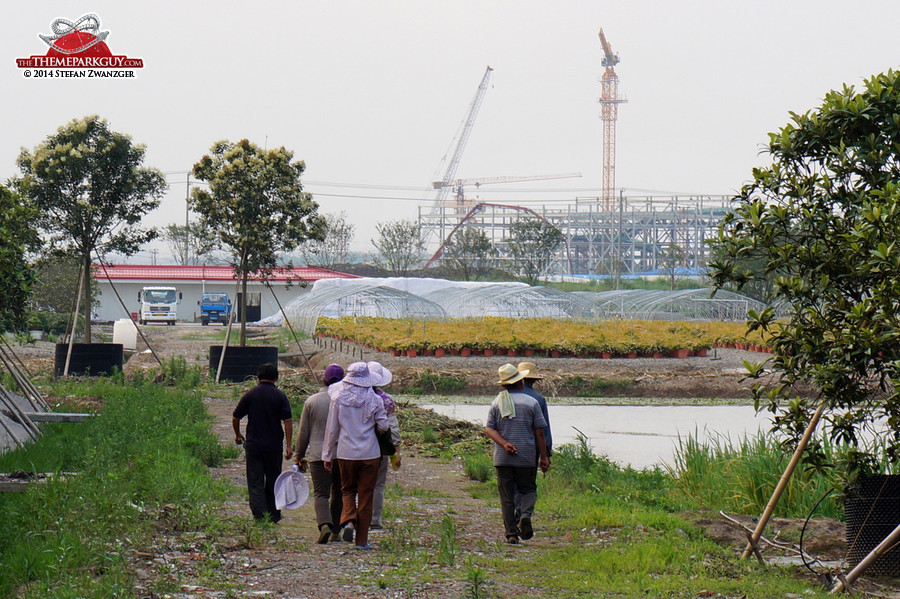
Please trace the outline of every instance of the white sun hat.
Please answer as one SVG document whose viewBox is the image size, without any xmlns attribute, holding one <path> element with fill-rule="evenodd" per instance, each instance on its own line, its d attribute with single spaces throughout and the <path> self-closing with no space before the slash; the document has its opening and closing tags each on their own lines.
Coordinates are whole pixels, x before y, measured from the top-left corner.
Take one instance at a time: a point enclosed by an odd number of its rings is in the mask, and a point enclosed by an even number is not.
<svg viewBox="0 0 900 599">
<path fill-rule="evenodd" d="M 309 494 L 309 489 L 308 484 L 304 476 L 298 471 L 295 465 L 292 470 L 288 470 L 281 473 L 275 482 L 275 490 L 276 509 L 295 509 L 304 505 L 308 498 Z"/>
</svg>

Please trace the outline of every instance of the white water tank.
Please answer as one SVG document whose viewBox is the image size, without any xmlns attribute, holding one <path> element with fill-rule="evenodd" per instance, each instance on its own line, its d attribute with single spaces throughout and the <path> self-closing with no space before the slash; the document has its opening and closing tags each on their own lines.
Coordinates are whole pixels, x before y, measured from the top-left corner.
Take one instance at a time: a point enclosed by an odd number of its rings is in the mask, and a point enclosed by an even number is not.
<svg viewBox="0 0 900 599">
<path fill-rule="evenodd" d="M 127 318 L 116 320 L 113 324 L 113 343 L 122 344 L 123 349 L 136 350 L 137 328 L 133 320 Z"/>
</svg>

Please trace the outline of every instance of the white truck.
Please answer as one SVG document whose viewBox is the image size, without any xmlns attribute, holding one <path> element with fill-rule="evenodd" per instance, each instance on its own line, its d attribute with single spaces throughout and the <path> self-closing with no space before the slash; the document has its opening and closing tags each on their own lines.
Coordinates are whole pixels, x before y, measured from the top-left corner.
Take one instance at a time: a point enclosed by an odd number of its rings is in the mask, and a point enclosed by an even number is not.
<svg viewBox="0 0 900 599">
<path fill-rule="evenodd" d="M 139 324 L 143 325 L 153 322 L 163 322 L 174 327 L 177 319 L 177 307 L 182 298 L 182 294 L 174 287 L 155 287 L 143 287 L 138 294 L 138 300 L 140 307 L 138 318 Z"/>
</svg>

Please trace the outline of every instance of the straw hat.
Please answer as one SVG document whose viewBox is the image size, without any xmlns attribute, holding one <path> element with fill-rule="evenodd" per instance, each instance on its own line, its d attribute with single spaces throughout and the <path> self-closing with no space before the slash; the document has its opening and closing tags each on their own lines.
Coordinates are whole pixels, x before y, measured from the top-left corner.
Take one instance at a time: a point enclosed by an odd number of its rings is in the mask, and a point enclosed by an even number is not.
<svg viewBox="0 0 900 599">
<path fill-rule="evenodd" d="M 309 488 L 305 477 L 297 471 L 295 466 L 293 470 L 284 471 L 277 478 L 275 482 L 275 487 L 276 509 L 294 509 L 298 508 L 304 504 L 308 498 L 309 494 Z"/>
<path fill-rule="evenodd" d="M 377 361 L 372 361 L 367 363 L 370 373 L 380 378 L 380 381 L 375 383 L 375 386 L 382 387 L 390 383 L 392 379 L 392 373 L 385 367 Z"/>
<path fill-rule="evenodd" d="M 524 378 L 533 379 L 543 379 L 542 375 L 538 374 L 537 369 L 535 364 L 531 362 L 522 362 L 518 364 L 517 370 L 521 372 L 526 372 L 529 374 Z"/>
<path fill-rule="evenodd" d="M 357 362 L 351 364 L 347 369 L 344 377 L 343 382 L 362 387 L 371 387 L 379 384 L 381 377 L 371 372 L 366 362 Z"/>
<path fill-rule="evenodd" d="M 497 384 L 504 385 L 510 385 L 526 377 L 530 372 L 526 370 L 522 371 L 517 370 L 515 366 L 507 363 L 501 366 L 498 370 L 498 375 L 500 379 Z"/>
</svg>

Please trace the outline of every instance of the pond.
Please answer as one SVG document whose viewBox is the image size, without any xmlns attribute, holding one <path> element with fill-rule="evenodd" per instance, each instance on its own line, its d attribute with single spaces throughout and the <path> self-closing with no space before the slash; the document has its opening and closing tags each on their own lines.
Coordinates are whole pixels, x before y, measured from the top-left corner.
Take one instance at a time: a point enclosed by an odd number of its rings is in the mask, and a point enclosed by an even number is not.
<svg viewBox="0 0 900 599">
<path fill-rule="evenodd" d="M 679 435 L 683 437 L 696 434 L 706 439 L 724 436 L 735 442 L 747 435 L 755 436 L 758 431 L 767 431 L 771 426 L 771 415 L 766 412 L 757 415 L 752 406 L 644 406 L 550 405 L 549 413 L 554 445 L 574 443 L 580 430 L 586 437 L 595 454 L 602 455 L 623 466 L 629 465 L 637 469 L 673 463 Z M 488 405 L 455 404 L 445 405 L 427 404 L 422 407 L 456 419 L 483 425 L 488 413 Z"/>
</svg>

